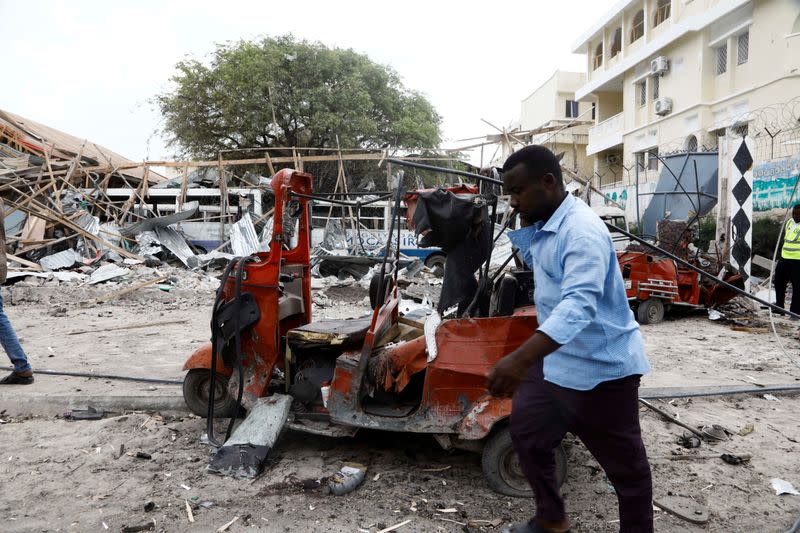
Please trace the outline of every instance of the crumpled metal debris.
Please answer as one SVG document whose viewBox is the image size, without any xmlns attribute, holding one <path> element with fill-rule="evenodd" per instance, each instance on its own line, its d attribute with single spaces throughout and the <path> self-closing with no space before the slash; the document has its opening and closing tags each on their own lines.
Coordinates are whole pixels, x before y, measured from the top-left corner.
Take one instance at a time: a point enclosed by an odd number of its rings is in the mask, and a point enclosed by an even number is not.
<svg viewBox="0 0 800 533">
<path fill-rule="evenodd" d="M 120 267 L 114 264 L 107 264 L 100 267 L 91 274 L 88 283 L 91 285 L 127 275 L 130 271 L 129 269 Z"/>
<path fill-rule="evenodd" d="M 156 235 L 161 244 L 180 260 L 184 265 L 189 266 L 189 259 L 195 255 L 179 232 L 172 228 L 166 227 L 157 227 L 155 230 Z"/>
<path fill-rule="evenodd" d="M 148 218 L 120 229 L 120 233 L 124 236 L 129 237 L 135 236 L 145 231 L 151 231 L 160 228 L 164 228 L 181 221 L 189 219 L 195 216 L 199 210 L 199 201 L 193 201 L 185 203 L 182 211 L 172 214 L 152 218 Z"/>
</svg>

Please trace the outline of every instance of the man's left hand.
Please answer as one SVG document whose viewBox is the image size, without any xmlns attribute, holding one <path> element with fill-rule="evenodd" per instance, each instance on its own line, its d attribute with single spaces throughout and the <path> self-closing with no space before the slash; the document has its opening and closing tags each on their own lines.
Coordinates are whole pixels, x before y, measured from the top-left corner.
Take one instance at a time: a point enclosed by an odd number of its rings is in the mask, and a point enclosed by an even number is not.
<svg viewBox="0 0 800 533">
<path fill-rule="evenodd" d="M 528 367 L 515 352 L 503 358 L 498 362 L 490 372 L 487 378 L 487 389 L 492 396 L 501 397 L 511 397 L 519 386 L 527 373 Z"/>
</svg>

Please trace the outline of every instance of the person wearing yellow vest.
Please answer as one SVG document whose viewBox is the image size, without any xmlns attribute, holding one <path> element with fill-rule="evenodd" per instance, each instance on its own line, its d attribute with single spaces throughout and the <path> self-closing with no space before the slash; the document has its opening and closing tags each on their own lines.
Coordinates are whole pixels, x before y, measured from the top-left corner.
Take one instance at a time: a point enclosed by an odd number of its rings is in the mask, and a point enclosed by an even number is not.
<svg viewBox="0 0 800 533">
<path fill-rule="evenodd" d="M 786 287 L 788 283 L 792 283 L 792 296 L 790 308 L 791 313 L 800 314 L 800 204 L 795 204 L 792 211 L 792 218 L 786 221 L 784 229 L 780 258 L 777 264 L 774 277 L 774 283 L 776 294 L 776 305 L 784 309 Z"/>
</svg>

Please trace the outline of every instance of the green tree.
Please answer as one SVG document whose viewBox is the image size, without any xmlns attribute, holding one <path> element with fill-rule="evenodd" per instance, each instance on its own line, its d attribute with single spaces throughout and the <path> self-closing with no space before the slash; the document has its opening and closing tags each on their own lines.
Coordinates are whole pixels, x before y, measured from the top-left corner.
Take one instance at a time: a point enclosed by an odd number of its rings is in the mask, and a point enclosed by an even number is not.
<svg viewBox="0 0 800 533">
<path fill-rule="evenodd" d="M 171 145 L 178 147 L 182 154 L 194 157 L 214 158 L 219 151 L 259 147 L 336 147 L 338 138 L 340 147 L 368 149 L 388 146 L 399 149 L 416 150 L 437 147 L 440 141 L 440 117 L 425 96 L 404 87 L 397 72 L 349 49 L 329 48 L 320 43 L 298 40 L 288 35 L 280 37 L 218 45 L 208 65 L 191 58 L 179 62 L 172 78 L 174 88 L 156 96 L 155 100 L 165 119 L 165 129 Z"/>
</svg>

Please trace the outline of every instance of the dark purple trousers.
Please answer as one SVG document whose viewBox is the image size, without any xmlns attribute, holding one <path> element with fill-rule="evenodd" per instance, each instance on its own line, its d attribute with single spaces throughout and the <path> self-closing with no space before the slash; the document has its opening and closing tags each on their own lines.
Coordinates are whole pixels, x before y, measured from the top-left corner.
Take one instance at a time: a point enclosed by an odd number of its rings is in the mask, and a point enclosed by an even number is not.
<svg viewBox="0 0 800 533">
<path fill-rule="evenodd" d="M 558 521 L 565 518 L 565 508 L 556 483 L 554 451 L 568 431 L 576 435 L 599 462 L 617 492 L 621 533 L 653 533 L 652 488 L 651 473 L 641 435 L 639 420 L 638 391 L 640 376 L 636 375 L 600 384 L 592 390 L 582 391 L 564 388 L 544 380 L 541 364 L 532 368 L 514 396 L 510 425 L 512 438 L 522 469 L 534 491 L 537 518 L 548 521 Z"/>
</svg>

